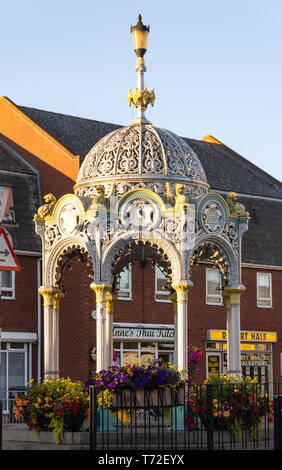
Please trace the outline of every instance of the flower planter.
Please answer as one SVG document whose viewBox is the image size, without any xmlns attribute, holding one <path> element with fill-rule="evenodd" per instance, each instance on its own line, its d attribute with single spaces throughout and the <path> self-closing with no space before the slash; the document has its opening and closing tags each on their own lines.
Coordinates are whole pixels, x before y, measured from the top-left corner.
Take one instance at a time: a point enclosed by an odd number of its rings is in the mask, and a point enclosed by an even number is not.
<svg viewBox="0 0 282 470">
<path fill-rule="evenodd" d="M 69 413 L 64 416 L 64 422 L 66 430 L 70 432 L 79 432 L 85 420 L 85 412 L 83 411 L 76 414 L 70 413 Z"/>
<path fill-rule="evenodd" d="M 115 426 L 118 420 L 118 417 L 117 412 L 114 412 L 109 409 L 105 408 L 98 408 L 97 411 L 97 419 L 96 424 L 97 422 L 97 428 L 96 426 L 97 431 L 104 431 L 102 432 L 108 431 L 112 431 L 116 429 L 116 426 Z"/>
<path fill-rule="evenodd" d="M 177 390 L 167 388 L 155 390 L 138 390 L 134 392 L 130 390 L 124 390 L 118 393 L 114 394 L 111 407 L 114 409 L 127 408 L 136 407 L 156 407 L 160 406 L 161 407 L 183 405 L 184 403 L 184 388 L 182 387 Z"/>
</svg>

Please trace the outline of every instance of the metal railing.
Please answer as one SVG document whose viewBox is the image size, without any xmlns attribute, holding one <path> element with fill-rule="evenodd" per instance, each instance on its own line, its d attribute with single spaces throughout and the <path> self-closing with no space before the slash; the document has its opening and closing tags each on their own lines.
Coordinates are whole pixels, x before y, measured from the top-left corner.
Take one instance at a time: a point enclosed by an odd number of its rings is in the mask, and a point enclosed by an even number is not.
<svg viewBox="0 0 282 470">
<path fill-rule="evenodd" d="M 197 450 L 205 450 L 220 449 L 224 450 L 249 449 L 282 450 L 282 383 L 275 384 L 254 385 L 246 391 L 243 386 L 239 391 L 234 386 L 224 387 L 207 385 L 187 385 L 178 391 L 169 390 L 126 392 L 115 394 L 113 400 L 108 394 L 98 391 L 96 387 L 90 385 L 90 450 L 166 450 L 170 449 Z M 5 400 L 0 400 L 0 450 L 2 445 L 2 423 L 22 423 L 16 419 L 13 410 L 16 395 L 24 389 L 7 390 L 0 390 L 1 396 Z"/>
<path fill-rule="evenodd" d="M 177 391 L 172 390 L 142 391 L 126 391 L 114 394 L 113 399 L 107 393 L 99 392 L 94 386 L 90 386 L 90 450 L 157 450 L 180 449 L 186 450 L 241 449 L 273 449 L 274 435 L 274 427 L 273 422 L 274 412 L 272 394 L 282 390 L 282 384 L 270 384 L 236 387 L 236 385 L 220 386 L 206 384 L 204 385 L 186 385 Z"/>
<path fill-rule="evenodd" d="M 22 418 L 20 419 L 16 419 L 14 411 L 15 399 L 15 398 L 19 393 L 23 393 L 26 389 L 26 387 L 18 387 L 16 388 L 11 388 L 8 390 L 4 389 L 0 389 L 0 398 L 2 405 L 2 419 L 3 423 L 22 423 L 24 422 Z"/>
</svg>

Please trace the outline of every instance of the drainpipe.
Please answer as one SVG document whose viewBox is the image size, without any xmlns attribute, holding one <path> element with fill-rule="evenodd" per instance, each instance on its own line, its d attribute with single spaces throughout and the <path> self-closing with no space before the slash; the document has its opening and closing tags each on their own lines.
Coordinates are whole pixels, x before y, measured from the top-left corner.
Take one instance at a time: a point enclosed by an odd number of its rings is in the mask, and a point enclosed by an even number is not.
<svg viewBox="0 0 282 470">
<path fill-rule="evenodd" d="M 39 379 L 41 376 L 41 294 L 39 293 L 39 289 L 41 285 L 41 264 L 42 258 L 38 258 L 40 259 L 37 259 L 37 319 L 38 341 L 38 345 L 37 366 L 37 380 L 39 383 Z"/>
</svg>

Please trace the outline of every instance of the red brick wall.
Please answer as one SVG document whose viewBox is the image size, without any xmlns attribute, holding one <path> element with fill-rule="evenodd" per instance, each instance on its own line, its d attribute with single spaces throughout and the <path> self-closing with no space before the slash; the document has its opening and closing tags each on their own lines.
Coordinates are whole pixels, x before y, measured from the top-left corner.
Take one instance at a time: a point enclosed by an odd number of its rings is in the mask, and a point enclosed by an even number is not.
<svg viewBox="0 0 282 470">
<path fill-rule="evenodd" d="M 21 270 L 15 273 L 15 294 L 16 300 L 1 300 L 1 325 L 3 330 L 7 331 L 24 332 L 22 331 L 37 332 L 37 257 L 17 256 L 21 267 Z"/>
<path fill-rule="evenodd" d="M 96 366 L 89 358 L 91 348 L 95 345 L 95 320 L 91 319 L 91 311 L 95 309 L 95 293 L 89 288 L 91 281 L 88 276 L 89 271 L 81 264 L 76 266 L 65 275 L 66 296 L 61 303 L 60 324 L 60 367 L 62 375 L 85 380 L 88 376 L 88 372 Z M 168 324 L 173 323 L 173 304 L 155 301 L 155 287 L 154 268 L 150 267 L 142 268 L 139 263 L 135 263 L 132 268 L 132 301 L 121 300 L 116 302 L 114 306 L 114 322 Z M 197 379 L 201 381 L 206 378 L 205 349 L 208 329 L 226 329 L 226 311 L 225 306 L 216 306 L 206 305 L 205 294 L 205 265 L 198 265 L 193 268 L 192 274 L 193 288 L 189 291 L 188 312 L 188 342 L 202 349 L 203 353 L 203 359 L 200 365 L 200 374 Z M 241 330 L 252 330 L 277 331 L 279 341 L 282 335 L 282 318 L 279 303 L 280 290 L 282 283 L 282 271 L 272 271 L 274 305 L 272 309 L 260 308 L 256 307 L 256 269 L 243 268 L 243 283 L 247 289 L 241 298 Z M 282 348 L 279 342 L 273 346 L 274 362 L 274 380 L 280 380 L 280 361 L 279 354 Z M 78 277 L 82 282 L 82 287 L 78 286 Z"/>
<path fill-rule="evenodd" d="M 37 258 L 29 256 L 17 256 L 21 267 L 21 270 L 15 273 L 15 300 L 10 299 L 10 300 L 1 299 L 1 318 L 0 323 L 3 331 L 16 332 L 27 332 L 38 333 L 38 319 L 37 296 Z M 37 375 L 37 344 L 33 345 L 32 366 L 32 373 L 35 378 Z"/>
</svg>

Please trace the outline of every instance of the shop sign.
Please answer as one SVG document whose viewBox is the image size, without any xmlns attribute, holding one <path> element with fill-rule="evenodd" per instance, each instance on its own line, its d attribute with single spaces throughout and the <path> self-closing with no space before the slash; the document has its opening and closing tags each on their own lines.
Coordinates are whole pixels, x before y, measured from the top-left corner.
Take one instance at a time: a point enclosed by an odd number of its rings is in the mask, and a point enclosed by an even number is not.
<svg viewBox="0 0 282 470">
<path fill-rule="evenodd" d="M 262 367 L 263 366 L 267 366 L 268 364 L 268 362 L 263 360 L 259 361 L 260 360 L 248 360 L 246 361 L 242 361 L 241 364 L 243 366 L 258 366 Z"/>
<path fill-rule="evenodd" d="M 256 349 L 256 348 L 255 344 L 243 343 L 240 344 L 240 349 L 244 351 L 255 351 Z M 223 350 L 227 350 L 227 343 L 224 343 L 223 346 Z"/>
<path fill-rule="evenodd" d="M 170 340 L 174 340 L 174 328 L 164 327 L 144 327 L 140 325 L 136 326 L 120 326 L 114 325 L 113 336 L 114 339 L 139 340 L 164 340 L 162 339 Z"/>
<path fill-rule="evenodd" d="M 208 376 L 212 375 L 216 375 L 219 376 L 220 366 L 219 360 L 219 356 L 217 355 L 208 355 Z"/>
<path fill-rule="evenodd" d="M 241 331 L 241 341 L 258 342 L 277 342 L 277 334 L 276 332 L 254 331 Z M 227 331 L 225 330 L 208 330 L 207 332 L 208 340 L 228 341 L 227 340 Z"/>
</svg>

